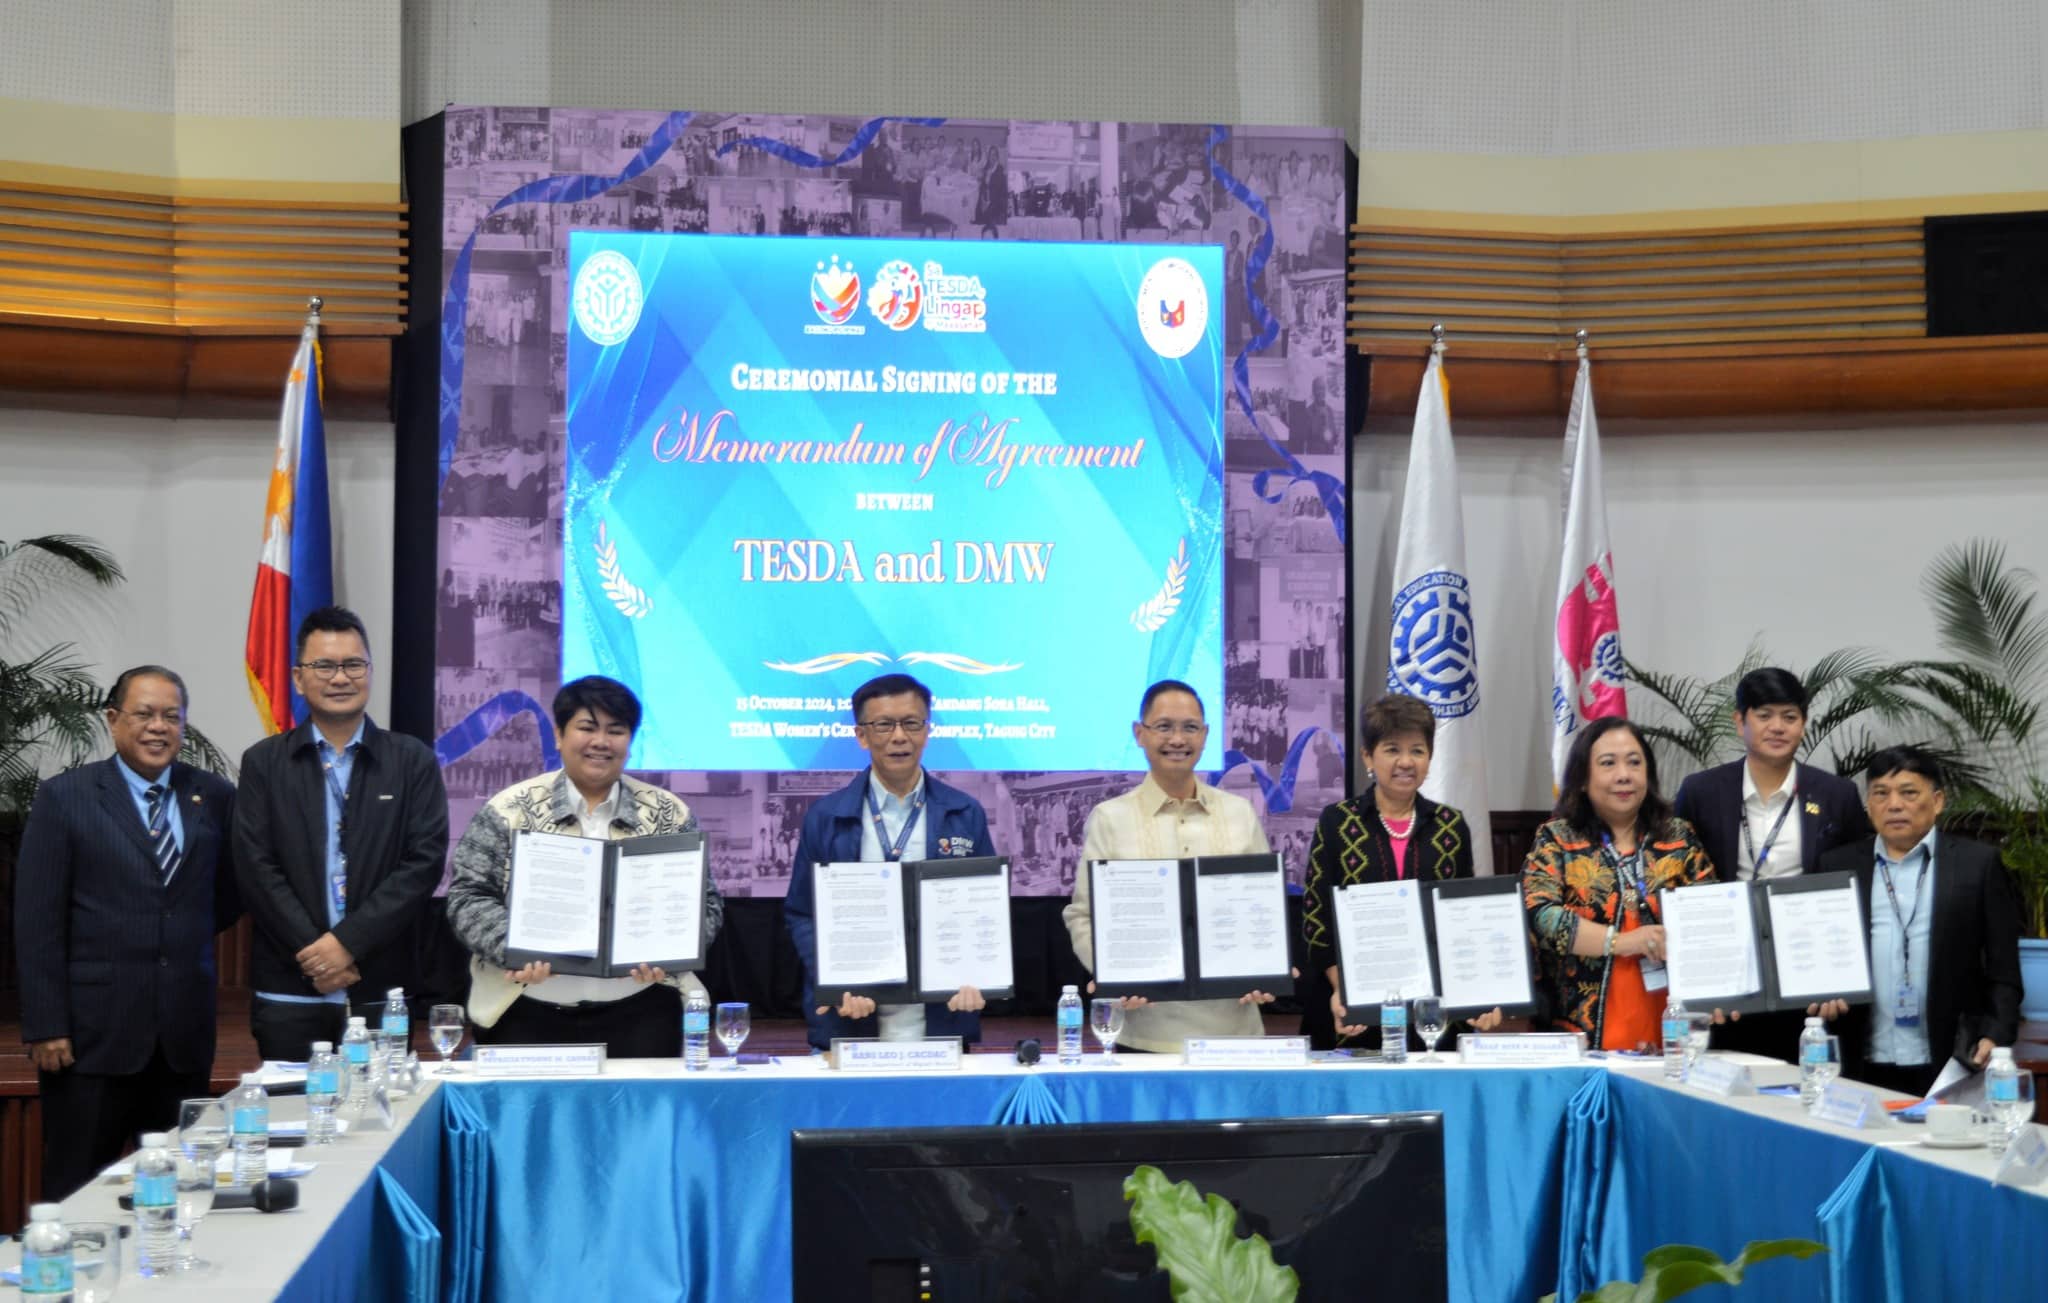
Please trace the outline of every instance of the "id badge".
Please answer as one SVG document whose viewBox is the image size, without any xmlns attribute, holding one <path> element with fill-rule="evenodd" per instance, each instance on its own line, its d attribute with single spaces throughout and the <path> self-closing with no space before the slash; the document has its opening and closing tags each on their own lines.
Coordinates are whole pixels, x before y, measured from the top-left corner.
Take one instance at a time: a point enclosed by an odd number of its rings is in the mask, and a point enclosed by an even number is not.
<svg viewBox="0 0 2048 1303">
<path fill-rule="evenodd" d="M 345 872 L 330 875 L 330 888 L 332 904 L 337 916 L 345 912 L 346 884 Z"/>
<path fill-rule="evenodd" d="M 1640 971 L 1644 986 L 1647 991 L 1660 991 L 1668 988 L 1668 974 L 1665 962 L 1643 957 L 1640 961 Z"/>
<path fill-rule="evenodd" d="M 1921 1019 L 1921 1008 L 1917 993 L 1909 984 L 1901 984 L 1897 990 L 1894 1009 L 1894 1021 L 1897 1026 L 1905 1028 L 1914 1028 L 1919 1026 Z"/>
</svg>

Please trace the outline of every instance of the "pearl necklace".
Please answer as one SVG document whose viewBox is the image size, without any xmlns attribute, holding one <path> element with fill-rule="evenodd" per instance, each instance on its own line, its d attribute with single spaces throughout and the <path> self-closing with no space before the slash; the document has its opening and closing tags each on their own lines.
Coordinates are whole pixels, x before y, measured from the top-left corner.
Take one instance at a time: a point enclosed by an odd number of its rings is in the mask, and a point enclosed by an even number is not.
<svg viewBox="0 0 2048 1303">
<path fill-rule="evenodd" d="M 1375 813 L 1383 829 L 1391 840 L 1404 840 L 1413 836 L 1415 815 L 1412 803 L 1407 817 L 1407 826 L 1402 832 L 1396 833 L 1389 823 L 1388 818 L 1379 807 L 1377 796 L 1374 800 Z"/>
</svg>

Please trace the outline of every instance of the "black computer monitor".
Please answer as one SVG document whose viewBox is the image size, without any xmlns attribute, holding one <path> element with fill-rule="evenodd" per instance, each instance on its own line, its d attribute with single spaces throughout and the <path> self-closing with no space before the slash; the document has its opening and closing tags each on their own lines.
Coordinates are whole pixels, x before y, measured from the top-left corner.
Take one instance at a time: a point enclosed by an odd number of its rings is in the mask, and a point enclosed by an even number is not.
<svg viewBox="0 0 2048 1303">
<path fill-rule="evenodd" d="M 1405 1114 L 1089 1125 L 793 1131 L 792 1135 L 792 1295 L 798 1300 L 953 1303 L 963 1300 L 1169 1300 L 1169 1284 L 1152 1247 L 1134 1241 L 1123 1191 L 1124 1179 L 1142 1163 L 1229 1200 L 1238 1210 L 1237 1232 L 1265 1235 L 1277 1260 L 1301 1276 L 1300 1300 L 1402 1299 L 1423 1303 L 1447 1298 L 1446 1221 L 1441 1114 Z"/>
</svg>

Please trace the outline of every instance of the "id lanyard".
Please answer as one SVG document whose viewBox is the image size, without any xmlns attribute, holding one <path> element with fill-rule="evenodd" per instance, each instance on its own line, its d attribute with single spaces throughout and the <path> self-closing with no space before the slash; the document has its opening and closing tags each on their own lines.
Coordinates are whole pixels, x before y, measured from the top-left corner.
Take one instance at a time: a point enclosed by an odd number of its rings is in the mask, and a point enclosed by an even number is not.
<svg viewBox="0 0 2048 1303">
<path fill-rule="evenodd" d="M 1916 921 L 1927 882 L 1932 875 L 1932 856 L 1930 851 L 1923 860 L 1921 875 L 1915 887 L 1912 914 L 1905 914 L 1900 907 L 1889 860 L 1879 857 L 1878 865 L 1895 919 L 1901 931 L 1902 966 L 1898 983 L 1894 1021 L 1902 1027 L 1916 1027 L 1920 1021 L 1918 999 L 1912 986 L 1910 953 L 1912 924 Z"/>
<path fill-rule="evenodd" d="M 323 761 L 323 773 L 329 793 L 335 801 L 336 819 L 334 831 L 338 853 L 338 866 L 330 878 L 330 890 L 333 907 L 337 916 L 345 912 L 346 884 L 346 851 L 341 845 L 346 825 L 346 792 L 335 775 L 333 763 Z"/>
<path fill-rule="evenodd" d="M 1785 822 L 1791 811 L 1798 802 L 1798 793 L 1795 787 L 1770 830 L 1760 854 L 1755 846 L 1746 804 L 1741 818 L 1744 847 L 1752 861 L 1752 872 L 1754 877 L 1761 878 L 1766 860 L 1773 849 Z"/>
<path fill-rule="evenodd" d="M 1648 855 L 1643 839 L 1639 836 L 1636 850 L 1625 858 L 1615 850 L 1611 835 L 1603 832 L 1602 843 L 1603 854 L 1613 868 L 1618 882 L 1624 887 L 1624 907 L 1630 894 L 1634 896 L 1640 920 L 1646 925 L 1650 915 L 1650 899 L 1647 877 Z M 1645 991 L 1660 991 L 1668 986 L 1664 962 L 1645 955 L 1639 958 L 1638 965 Z"/>
<path fill-rule="evenodd" d="M 911 810 L 893 844 L 887 833 L 880 804 L 876 798 L 871 783 L 866 794 L 868 807 L 874 826 L 878 843 L 882 848 L 886 859 L 892 861 L 900 860 L 912 832 L 920 820 L 926 796 L 921 786 L 911 799 Z"/>
</svg>

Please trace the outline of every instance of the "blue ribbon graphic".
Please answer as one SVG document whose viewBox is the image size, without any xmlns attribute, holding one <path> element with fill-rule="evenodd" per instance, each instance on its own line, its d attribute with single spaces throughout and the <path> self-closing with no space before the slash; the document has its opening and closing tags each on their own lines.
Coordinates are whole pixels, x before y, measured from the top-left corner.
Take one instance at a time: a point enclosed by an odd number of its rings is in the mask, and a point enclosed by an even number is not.
<svg viewBox="0 0 2048 1303">
<path fill-rule="evenodd" d="M 1319 726 L 1310 726 L 1295 736 L 1285 756 L 1279 776 L 1275 778 L 1261 764 L 1235 749 L 1225 750 L 1223 767 L 1209 779 L 1212 786 L 1220 785 L 1226 776 L 1241 766 L 1248 768 L 1263 794 L 1268 814 L 1282 814 L 1291 810 L 1299 768 L 1310 739 L 1322 733 L 1341 758 L 1343 751 L 1342 742 L 1336 735 Z"/>
<path fill-rule="evenodd" d="M 1274 474 L 1285 474 L 1289 483 L 1308 482 L 1319 495 L 1340 541 L 1347 537 L 1343 482 L 1327 472 L 1311 471 L 1262 427 L 1253 407 L 1248 368 L 1249 355 L 1269 348 L 1278 337 L 1279 323 L 1258 293 L 1257 280 L 1270 259 L 1274 245 L 1270 213 L 1265 201 L 1217 161 L 1214 150 L 1231 136 L 1228 128 L 1219 125 L 1211 126 L 1206 150 L 1212 176 L 1232 197 L 1247 208 L 1259 222 L 1259 234 L 1247 258 L 1244 275 L 1246 296 L 1258 331 L 1237 353 L 1232 362 L 1233 394 L 1254 429 L 1283 464 L 1284 470 L 1264 469 L 1255 474 L 1251 488 L 1266 503 L 1280 503 L 1287 488 L 1270 489 Z"/>
<path fill-rule="evenodd" d="M 460 430 L 468 281 L 474 244 L 483 222 L 491 215 L 517 204 L 574 202 L 602 194 L 642 174 L 666 153 L 691 119 L 690 112 L 669 113 L 622 172 L 612 175 L 584 174 L 544 177 L 518 187 L 498 200 L 478 222 L 478 230 L 470 233 L 457 257 L 444 296 L 442 308 L 439 420 L 439 475 L 436 501 L 453 464 Z"/>
<path fill-rule="evenodd" d="M 487 700 L 437 739 L 434 748 L 438 763 L 444 768 L 452 764 L 480 745 L 511 719 L 522 713 L 532 715 L 538 728 L 544 773 L 561 766 L 560 755 L 555 742 L 553 724 L 547 713 L 533 697 L 519 690 L 506 690 Z"/>
<path fill-rule="evenodd" d="M 746 148 L 763 152 L 805 168 L 816 169 L 841 165 L 858 157 L 869 147 L 887 123 L 897 121 L 917 126 L 934 127 L 945 124 L 945 118 L 884 117 L 872 118 L 858 130 L 845 149 L 831 159 L 824 159 L 778 139 L 764 136 L 751 136 L 728 142 L 715 150 L 716 156 L 723 157 L 735 149 Z"/>
</svg>

